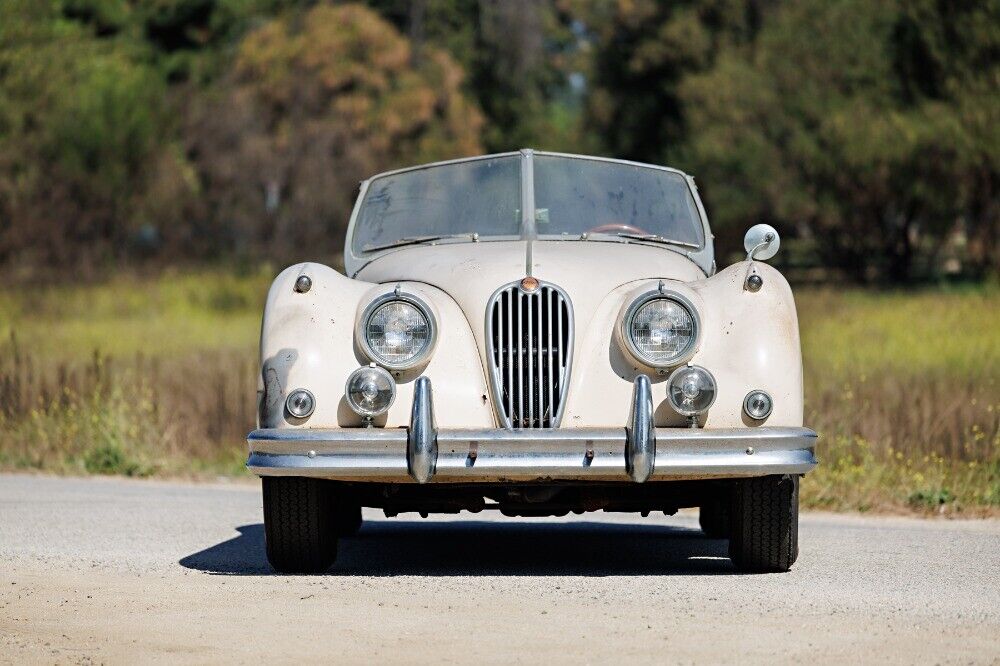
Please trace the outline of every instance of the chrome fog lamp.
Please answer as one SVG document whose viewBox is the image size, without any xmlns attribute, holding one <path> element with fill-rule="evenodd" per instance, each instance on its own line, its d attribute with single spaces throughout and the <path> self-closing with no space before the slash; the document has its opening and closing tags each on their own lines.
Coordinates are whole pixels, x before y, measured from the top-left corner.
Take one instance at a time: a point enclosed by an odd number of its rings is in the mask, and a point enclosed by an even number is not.
<svg viewBox="0 0 1000 666">
<path fill-rule="evenodd" d="M 658 290 L 640 297 L 628 309 L 624 318 L 622 336 L 629 351 L 636 360 L 655 368 L 667 368 L 684 362 L 694 353 L 698 334 L 698 322 L 693 305 L 678 294 L 667 294 Z"/>
<path fill-rule="evenodd" d="M 378 364 L 394 370 L 408 369 L 421 363 L 432 351 L 436 336 L 436 327 L 432 316 L 426 305 L 416 297 L 396 292 L 379 297 L 365 309 L 358 326 L 358 337 L 367 356 Z"/>
<path fill-rule="evenodd" d="M 753 390 L 747 394 L 744 400 L 743 408 L 748 417 L 755 420 L 764 420 L 771 414 L 773 407 L 773 403 L 772 399 L 768 393 L 762 390 Z"/>
<path fill-rule="evenodd" d="M 291 416 L 301 419 L 306 418 L 312 414 L 315 408 L 316 401 L 312 393 L 305 389 L 296 389 L 287 396 L 285 404 L 286 409 Z"/>
<path fill-rule="evenodd" d="M 668 378 L 668 398 L 675 411 L 684 416 L 694 416 L 706 412 L 712 405 L 716 398 L 716 383 L 712 374 L 706 368 L 691 365 L 678 368 Z"/>
<path fill-rule="evenodd" d="M 396 384 L 389 372 L 382 368 L 373 366 L 359 368 L 351 373 L 347 381 L 345 392 L 346 399 L 350 408 L 363 417 L 370 418 L 381 414 L 387 411 L 394 401 L 396 393 Z"/>
</svg>

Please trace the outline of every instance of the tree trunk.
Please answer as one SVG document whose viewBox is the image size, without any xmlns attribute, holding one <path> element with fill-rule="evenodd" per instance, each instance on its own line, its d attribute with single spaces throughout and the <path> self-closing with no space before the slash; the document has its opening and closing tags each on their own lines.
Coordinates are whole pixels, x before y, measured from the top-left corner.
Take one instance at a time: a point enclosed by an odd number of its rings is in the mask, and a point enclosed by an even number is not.
<svg viewBox="0 0 1000 666">
<path fill-rule="evenodd" d="M 426 0 L 410 0 L 408 34 L 411 45 L 411 66 L 415 68 L 420 66 L 422 54 L 422 49 L 424 41 L 424 18 L 426 7 Z"/>
</svg>

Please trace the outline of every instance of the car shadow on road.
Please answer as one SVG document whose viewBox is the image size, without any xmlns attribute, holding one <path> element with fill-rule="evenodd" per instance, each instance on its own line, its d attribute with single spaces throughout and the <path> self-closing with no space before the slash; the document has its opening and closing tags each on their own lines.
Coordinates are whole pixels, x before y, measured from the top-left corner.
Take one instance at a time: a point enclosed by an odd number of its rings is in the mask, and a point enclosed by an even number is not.
<svg viewBox="0 0 1000 666">
<path fill-rule="evenodd" d="M 727 555 L 726 541 L 707 539 L 700 530 L 677 526 L 618 524 L 591 522 L 555 523 L 499 523 L 476 521 L 436 522 L 366 522 L 357 535 L 340 539 L 336 563 L 326 575 L 353 576 L 394 576 L 401 575 L 468 576 L 576 575 L 580 576 L 730 574 L 735 572 Z M 215 574 L 242 575 L 271 575 L 275 573 L 266 562 L 263 524 L 251 524 L 238 527 L 239 536 L 179 559 L 180 566 Z"/>
</svg>

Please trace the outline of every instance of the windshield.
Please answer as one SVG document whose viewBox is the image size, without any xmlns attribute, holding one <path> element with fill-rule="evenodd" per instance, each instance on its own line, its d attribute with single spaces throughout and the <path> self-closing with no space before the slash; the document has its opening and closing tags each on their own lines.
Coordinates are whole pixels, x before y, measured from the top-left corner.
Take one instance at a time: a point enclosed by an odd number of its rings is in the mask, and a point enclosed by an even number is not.
<svg viewBox="0 0 1000 666">
<path fill-rule="evenodd" d="M 537 155 L 534 161 L 535 219 L 539 236 L 590 233 L 625 234 L 636 236 L 657 236 L 663 239 L 700 248 L 704 241 L 703 227 L 690 189 L 684 177 L 678 173 L 633 164 L 557 156 Z"/>
<path fill-rule="evenodd" d="M 355 253 L 367 252 L 408 239 L 478 233 L 482 236 L 519 237 L 521 199 L 519 155 L 505 156 L 440 165 L 373 178 L 367 190 L 355 224 L 353 246 Z"/>
<path fill-rule="evenodd" d="M 377 176 L 369 182 L 357 211 L 351 242 L 353 253 L 360 255 L 402 245 L 430 242 L 457 236 L 469 239 L 476 233 L 481 238 L 522 238 L 533 231 L 522 226 L 522 170 L 530 165 L 534 173 L 534 201 L 523 202 L 529 212 L 534 207 L 534 233 L 543 238 L 602 234 L 670 243 L 695 248 L 704 247 L 704 231 L 695 200 L 684 176 L 674 171 L 624 162 L 530 152 L 439 164 Z"/>
</svg>

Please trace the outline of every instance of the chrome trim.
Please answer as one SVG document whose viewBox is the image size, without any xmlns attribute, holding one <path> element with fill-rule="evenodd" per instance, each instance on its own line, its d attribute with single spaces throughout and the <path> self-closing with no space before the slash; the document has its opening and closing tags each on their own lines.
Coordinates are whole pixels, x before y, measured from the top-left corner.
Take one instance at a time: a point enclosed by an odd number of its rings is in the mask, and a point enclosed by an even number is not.
<svg viewBox="0 0 1000 666">
<path fill-rule="evenodd" d="M 635 380 L 630 414 L 626 432 L 625 459 L 627 473 L 634 482 L 641 483 L 647 480 L 654 471 L 656 452 L 656 432 L 653 420 L 653 403 L 650 379 L 645 375 L 639 375 Z"/>
<path fill-rule="evenodd" d="M 480 155 L 439 161 L 406 167 L 378 173 L 368 178 L 365 182 L 369 182 L 384 177 L 397 175 L 403 173 L 437 167 L 484 160 L 521 155 L 523 151 L 510 151 L 508 152 Z"/>
<path fill-rule="evenodd" d="M 667 382 L 667 394 L 668 402 L 673 410 L 679 414 L 688 417 L 694 417 L 699 416 L 708 412 L 714 404 L 718 396 L 718 384 L 713 374 L 706 368 L 701 365 L 692 365 L 677 367 L 669 376 Z M 713 391 L 712 397 L 708 405 L 700 411 L 694 412 L 681 410 L 680 406 L 675 403 L 671 389 L 674 379 L 679 373 L 692 368 L 703 371 L 708 377 L 711 383 Z"/>
<path fill-rule="evenodd" d="M 284 407 L 288 415 L 297 420 L 304 420 L 309 418 L 314 413 L 316 405 L 316 400 L 314 394 L 307 389 L 302 388 L 298 388 L 289 392 L 289 393 L 286 397 Z M 298 393 L 303 393 L 308 395 L 311 401 L 311 407 L 307 413 L 301 415 L 297 415 L 291 410 L 290 406 L 291 398 Z"/>
<path fill-rule="evenodd" d="M 619 323 L 620 337 L 625 347 L 624 351 L 640 364 L 653 369 L 664 369 L 676 367 L 686 362 L 695 355 L 700 345 L 701 329 L 701 321 L 696 307 L 687 297 L 675 291 L 665 288 L 661 280 L 660 286 L 656 289 L 643 293 L 629 305 Z M 632 320 L 641 307 L 654 300 L 672 300 L 684 308 L 692 318 L 693 334 L 692 339 L 687 348 L 678 355 L 666 363 L 654 363 L 643 355 L 636 346 L 631 334 L 631 326 Z"/>
<path fill-rule="evenodd" d="M 438 334 L 438 325 L 429 307 L 424 301 L 414 294 L 401 291 L 398 285 L 394 289 L 375 298 L 363 311 L 355 326 L 355 336 L 362 352 L 366 358 L 380 366 L 393 370 L 405 370 L 418 366 L 431 356 L 436 346 Z M 423 315 L 428 323 L 429 333 L 429 339 L 426 348 L 412 359 L 404 363 L 390 363 L 374 353 L 369 344 L 367 337 L 367 325 L 370 318 L 378 308 L 392 301 L 402 301 L 410 304 L 417 308 Z"/>
<path fill-rule="evenodd" d="M 767 419 L 772 413 L 774 405 L 774 401 L 772 396 L 768 392 L 761 389 L 753 389 L 745 397 L 743 403 L 743 413 L 749 418 L 755 421 L 761 422 Z M 766 396 L 769 400 L 770 406 L 766 414 L 760 417 L 755 417 L 750 414 L 748 407 L 750 398 L 757 393 L 760 393 Z"/>
<path fill-rule="evenodd" d="M 437 431 L 438 458 L 432 483 L 460 483 L 564 480 L 632 482 L 625 468 L 626 428 L 530 429 L 442 429 Z M 248 436 L 250 451 L 247 467 L 260 476 L 302 476 L 357 481 L 412 482 L 407 463 L 408 435 L 406 429 L 356 428 L 332 429 L 285 428 L 256 430 Z M 650 481 L 750 477 L 777 474 L 805 474 L 817 465 L 814 453 L 816 433 L 806 428 L 778 427 L 724 429 L 655 428 L 655 438 L 658 445 Z"/>
<path fill-rule="evenodd" d="M 557 285 L 540 280 L 537 288 L 530 293 L 521 289 L 519 280 L 501 286 L 491 296 L 487 303 L 485 317 L 487 356 L 493 399 L 498 422 L 507 429 L 516 427 L 511 418 L 515 407 L 513 385 L 517 382 L 517 413 L 522 419 L 526 412 L 530 423 L 534 422 L 536 399 L 540 420 L 544 420 L 545 404 L 545 391 L 536 396 L 531 381 L 525 394 L 525 375 L 521 364 L 527 362 L 529 376 L 534 377 L 537 362 L 539 388 L 547 378 L 549 389 L 549 408 L 558 398 L 558 408 L 549 417 L 550 427 L 559 427 L 564 410 L 569 383 L 574 347 L 574 318 L 573 305 L 566 291 Z M 555 333 L 560 342 L 565 335 L 567 342 L 565 348 L 560 344 L 556 346 L 555 355 L 550 339 L 548 372 L 542 376 L 544 356 L 540 346 L 532 355 L 532 329 L 528 331 L 528 350 L 524 349 L 524 314 L 533 323 L 534 306 L 536 301 L 540 307 L 547 308 L 548 314 L 546 321 L 552 324 L 552 311 L 555 310 Z M 527 314 L 521 306 L 517 308 L 516 325 L 512 313 L 515 299 L 522 294 L 528 296 Z M 506 385 L 501 375 L 502 365 L 495 361 L 505 346 L 507 351 Z M 514 373 L 514 347 L 516 343 L 518 372 Z M 552 389 L 556 378 L 561 387 L 558 396 Z M 494 344 L 494 332 L 502 344 L 499 351 Z M 497 327 L 494 331 L 493 319 L 495 307 L 497 310 Z M 509 387 L 506 399 L 503 394 L 504 385 Z M 558 378 L 552 375 L 553 368 L 558 368 Z M 548 304 L 543 301 L 548 292 Z M 551 340 L 553 331 L 550 326 L 549 335 Z M 563 304 L 567 312 L 563 316 Z M 540 312 L 539 321 L 544 320 Z"/>
<path fill-rule="evenodd" d="M 521 183 L 521 196 L 522 216 L 521 233 L 522 239 L 532 240 L 536 235 L 534 187 L 534 176 L 533 161 L 534 151 L 530 149 L 524 149 L 520 151 L 521 157 L 520 173 Z M 529 263 L 527 274 L 531 275 Z"/>
<path fill-rule="evenodd" d="M 688 174 L 678 169 L 671 167 L 617 158 L 558 152 L 554 151 L 535 150 L 534 155 L 542 156 L 557 157 L 619 164 L 670 172 L 681 176 L 687 178 Z"/>
<path fill-rule="evenodd" d="M 381 367 L 373 364 L 373 365 L 360 367 L 351 372 L 345 384 L 345 393 L 344 397 L 345 401 L 354 412 L 363 417 L 370 418 L 381 415 L 390 409 L 395 400 L 397 392 L 397 388 L 396 381 L 388 371 Z M 367 370 L 374 370 L 385 374 L 389 379 L 392 390 L 390 399 L 385 408 L 377 412 L 366 412 L 361 410 L 352 399 L 350 390 L 352 381 L 357 374 Z"/>
<path fill-rule="evenodd" d="M 417 482 L 423 484 L 431 480 L 435 473 L 438 455 L 437 432 L 434 416 L 430 380 L 422 375 L 415 381 L 414 398 L 411 414 L 410 426 L 407 438 L 407 468 L 410 475 Z"/>
<path fill-rule="evenodd" d="M 294 291 L 297 293 L 306 293 L 312 288 L 312 280 L 308 275 L 302 274 L 299 275 L 294 284 Z"/>
</svg>

